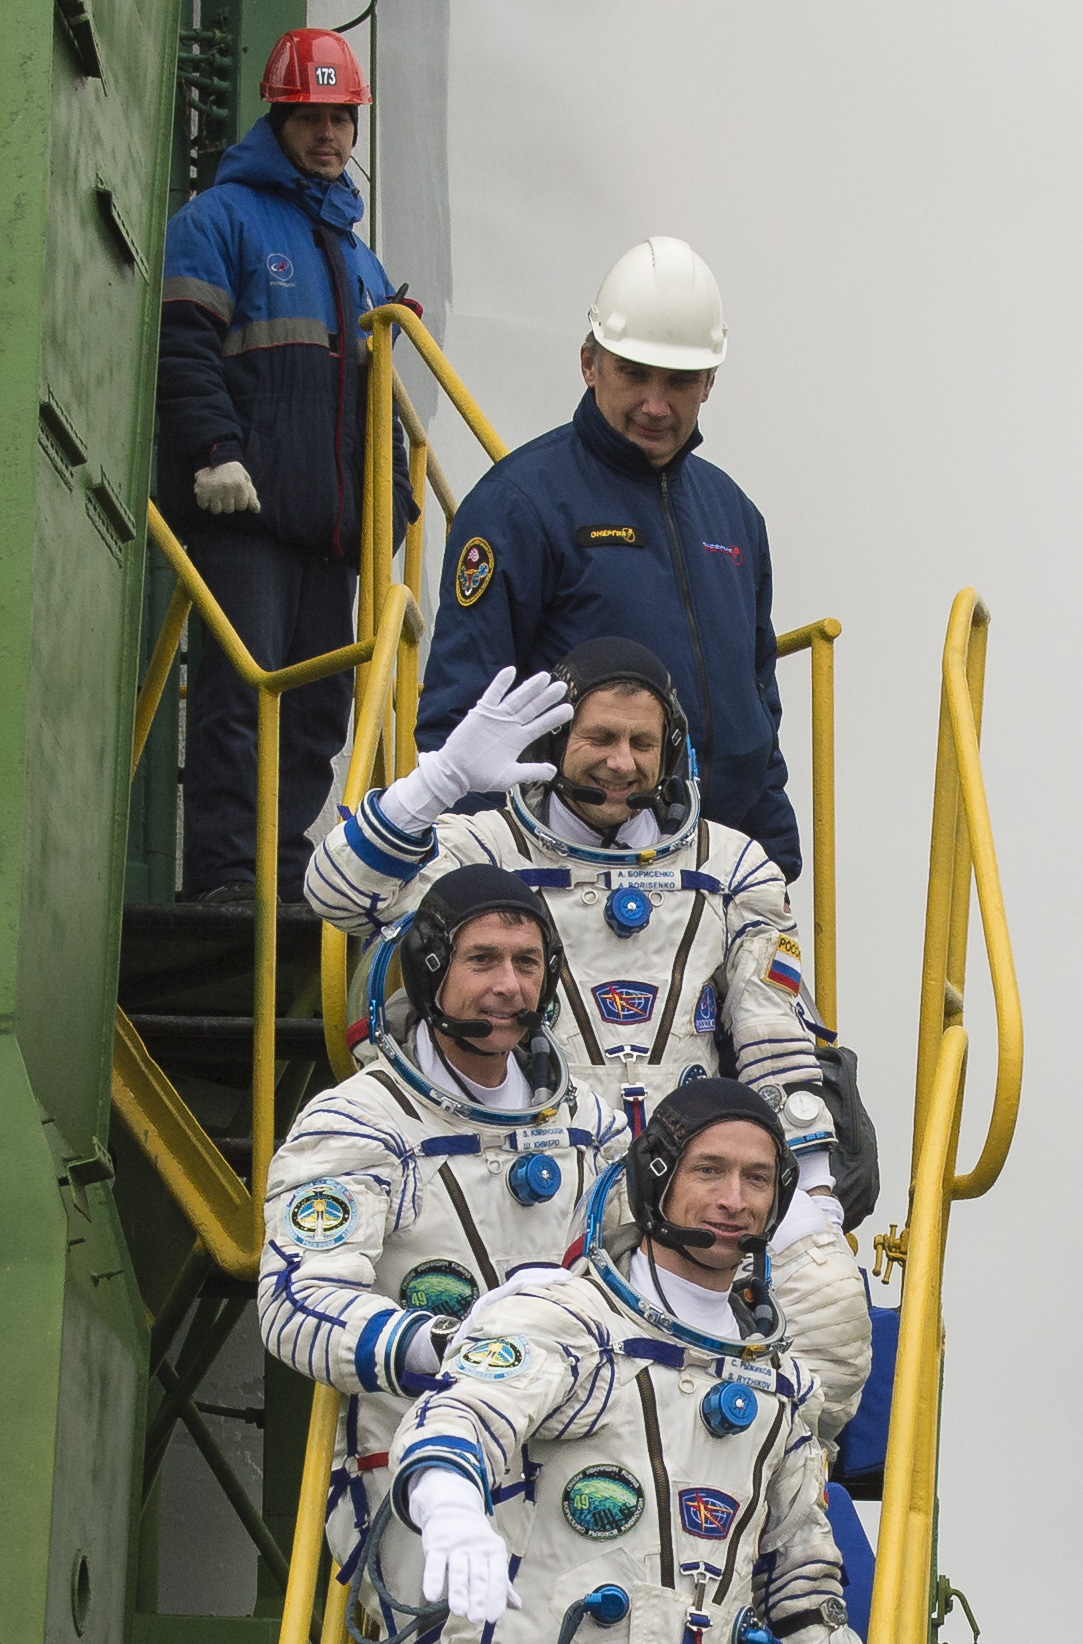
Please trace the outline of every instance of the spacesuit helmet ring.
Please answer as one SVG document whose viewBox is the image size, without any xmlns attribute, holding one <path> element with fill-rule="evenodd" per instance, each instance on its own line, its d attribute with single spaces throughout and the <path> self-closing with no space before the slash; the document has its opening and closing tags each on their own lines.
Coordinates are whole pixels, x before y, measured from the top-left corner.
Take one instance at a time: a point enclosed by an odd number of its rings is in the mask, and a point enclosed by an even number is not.
<svg viewBox="0 0 1083 1644">
<path fill-rule="evenodd" d="M 689 1081 L 660 1101 L 642 1132 L 630 1145 L 627 1167 L 627 1192 L 632 1217 L 642 1232 L 655 1242 L 689 1255 L 693 1249 L 710 1247 L 714 1237 L 704 1230 L 675 1225 L 664 1215 L 664 1201 L 688 1143 L 702 1131 L 720 1122 L 746 1121 L 765 1129 L 774 1141 L 777 1157 L 775 1197 L 763 1238 L 767 1242 L 789 1209 L 798 1181 L 798 1165 L 787 1144 L 782 1123 L 760 1094 L 735 1080 L 721 1077 Z"/>
<path fill-rule="evenodd" d="M 485 1039 L 492 1030 L 487 1020 L 469 1021 L 448 1016 L 440 1006 L 440 994 L 452 960 L 456 934 L 465 924 L 488 913 L 505 912 L 527 917 L 540 928 L 544 951 L 544 972 L 540 996 L 535 1009 L 518 1013 L 523 1029 L 538 1029 L 557 991 L 564 951 L 545 903 L 516 875 L 485 862 L 458 868 L 442 876 L 422 898 L 412 922 L 400 944 L 400 959 L 404 986 L 409 1002 L 430 1028 L 450 1036 L 457 1044 L 464 1039 Z"/>
<path fill-rule="evenodd" d="M 663 709 L 664 725 L 658 782 L 650 792 L 632 795 L 628 804 L 631 810 L 671 804 L 682 796 L 683 779 L 687 774 L 688 721 L 665 666 L 651 650 L 635 641 L 613 636 L 584 641 L 553 666 L 552 677 L 566 682 L 566 699 L 575 709 L 588 694 L 617 685 L 628 684 L 653 695 Z M 554 764 L 558 773 L 550 785 L 560 795 L 587 804 L 605 802 L 602 791 L 571 784 L 561 770 L 573 720 L 556 728 L 535 744 L 533 758 Z"/>
</svg>

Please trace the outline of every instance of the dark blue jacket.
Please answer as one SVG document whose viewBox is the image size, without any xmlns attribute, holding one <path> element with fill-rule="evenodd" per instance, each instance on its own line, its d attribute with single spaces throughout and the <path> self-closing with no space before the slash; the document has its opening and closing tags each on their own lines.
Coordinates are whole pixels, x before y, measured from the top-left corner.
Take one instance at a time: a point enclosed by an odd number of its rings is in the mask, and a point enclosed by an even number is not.
<svg viewBox="0 0 1083 1644">
<path fill-rule="evenodd" d="M 688 717 L 699 760 L 705 815 L 754 837 L 791 880 L 802 864 L 796 819 L 785 791 L 787 773 L 778 742 L 781 707 L 775 676 L 776 645 L 771 620 L 772 576 L 764 519 L 724 471 L 690 453 L 702 440 L 697 430 L 665 470 L 654 470 L 643 451 L 607 424 L 588 390 L 570 423 L 521 447 L 491 469 L 463 500 L 447 543 L 439 608 L 416 729 L 419 748 L 437 748 L 500 668 L 514 662 L 521 677 L 551 666 L 577 644 L 612 633 L 650 646 L 668 668 Z"/>
<path fill-rule="evenodd" d="M 226 529 L 269 533 L 284 543 L 334 557 L 358 557 L 366 395 L 358 316 L 394 293 L 379 259 L 352 233 L 364 209 L 359 193 L 345 175 L 330 183 L 303 176 L 285 156 L 265 116 L 222 158 L 215 184 L 180 209 L 167 226 L 158 401 L 160 424 L 157 491 L 165 518 L 181 534 L 209 526 L 193 499 L 193 474 L 200 467 L 240 460 L 252 476 L 262 513 L 229 515 Z M 401 428 L 396 422 L 396 539 L 413 513 Z"/>
</svg>

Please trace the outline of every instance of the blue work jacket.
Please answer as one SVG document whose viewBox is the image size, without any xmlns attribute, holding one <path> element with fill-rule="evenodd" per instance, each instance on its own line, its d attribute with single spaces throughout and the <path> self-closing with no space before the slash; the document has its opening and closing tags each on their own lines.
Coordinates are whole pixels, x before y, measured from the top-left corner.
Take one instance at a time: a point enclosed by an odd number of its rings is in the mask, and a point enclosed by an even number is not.
<svg viewBox="0 0 1083 1644">
<path fill-rule="evenodd" d="M 521 678 L 553 665 L 576 645 L 592 638 L 615 634 L 648 645 L 667 666 L 686 712 L 700 768 L 705 815 L 755 838 L 791 881 L 801 870 L 797 822 L 785 790 L 787 772 L 778 741 L 781 707 L 775 675 L 776 647 L 771 618 L 772 574 L 764 520 L 725 472 L 690 453 L 702 440 L 697 430 L 664 470 L 653 468 L 643 451 L 606 423 L 588 389 L 571 422 L 526 444 L 495 465 L 462 501 L 447 543 L 439 607 L 416 731 L 420 749 L 438 747 L 500 669 L 514 662 Z"/>
<path fill-rule="evenodd" d="M 285 156 L 265 116 L 223 156 L 214 185 L 187 203 L 169 222 L 166 240 L 158 401 L 160 425 L 158 484 L 160 507 L 181 535 L 209 524 L 193 500 L 195 470 L 239 460 L 255 483 L 262 510 L 215 519 L 214 530 L 259 531 L 300 549 L 357 560 L 360 531 L 367 374 L 358 324 L 359 314 L 390 299 L 394 290 L 379 260 L 352 231 L 364 211 L 360 194 L 345 175 L 330 183 L 302 175 Z M 396 539 L 414 513 L 402 433 L 396 420 Z"/>
</svg>

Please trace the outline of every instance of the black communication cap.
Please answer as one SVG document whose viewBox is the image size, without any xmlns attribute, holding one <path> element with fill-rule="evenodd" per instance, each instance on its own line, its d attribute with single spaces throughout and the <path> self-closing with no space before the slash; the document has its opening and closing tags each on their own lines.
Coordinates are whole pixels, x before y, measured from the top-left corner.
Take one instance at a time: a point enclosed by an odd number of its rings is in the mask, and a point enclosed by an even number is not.
<svg viewBox="0 0 1083 1644">
<path fill-rule="evenodd" d="M 545 975 L 537 1010 L 518 1014 L 524 1028 L 537 1028 L 556 992 L 564 953 L 546 905 L 518 875 L 484 862 L 457 868 L 441 877 L 424 896 L 399 948 L 403 979 L 409 1001 L 429 1025 L 451 1035 L 455 1039 L 485 1037 L 491 1032 L 489 1024 L 446 1017 L 437 1000 L 451 961 L 456 930 L 469 921 L 492 912 L 516 912 L 534 921 L 541 930 L 545 952 Z"/>
<path fill-rule="evenodd" d="M 661 1207 L 686 1145 L 700 1132 L 719 1122 L 742 1121 L 754 1123 L 771 1135 L 779 1159 L 775 1200 L 765 1238 L 769 1238 L 788 1210 L 798 1181 L 798 1165 L 787 1144 L 784 1129 L 777 1115 L 757 1092 L 736 1080 L 719 1077 L 691 1081 L 677 1088 L 658 1104 L 645 1128 L 629 1147 L 627 1174 L 629 1203 L 633 1218 L 646 1235 L 672 1248 L 707 1247 L 714 1241 L 705 1231 L 675 1226 L 664 1215 Z"/>
</svg>

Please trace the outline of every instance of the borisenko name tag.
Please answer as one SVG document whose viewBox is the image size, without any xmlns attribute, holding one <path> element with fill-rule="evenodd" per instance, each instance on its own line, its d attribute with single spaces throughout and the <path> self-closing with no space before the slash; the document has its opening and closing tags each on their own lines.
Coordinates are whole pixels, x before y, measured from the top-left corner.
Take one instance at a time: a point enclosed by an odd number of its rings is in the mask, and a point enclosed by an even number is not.
<svg viewBox="0 0 1083 1644">
<path fill-rule="evenodd" d="M 656 869 L 646 868 L 644 869 L 612 869 L 609 874 L 609 881 L 612 889 L 633 888 L 648 894 L 654 892 L 672 892 L 681 889 L 679 870 L 660 868 Z"/>
</svg>

